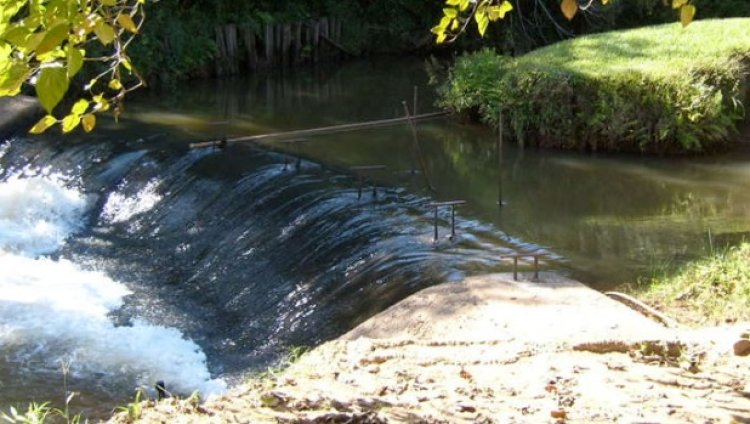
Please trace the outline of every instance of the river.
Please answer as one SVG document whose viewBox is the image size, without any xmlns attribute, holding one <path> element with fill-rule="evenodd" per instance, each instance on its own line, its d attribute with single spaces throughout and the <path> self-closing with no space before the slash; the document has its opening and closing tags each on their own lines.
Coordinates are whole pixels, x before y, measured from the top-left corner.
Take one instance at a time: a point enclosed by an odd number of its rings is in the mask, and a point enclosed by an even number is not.
<svg viewBox="0 0 750 424">
<path fill-rule="evenodd" d="M 273 363 L 293 346 L 318 344 L 335 337 L 420 288 L 470 275 L 510 270 L 510 262 L 500 257 L 519 250 L 548 253 L 541 268 L 575 277 L 598 289 L 607 289 L 743 240 L 750 229 L 750 154 L 744 149 L 708 158 L 671 159 L 524 150 L 506 142 L 498 169 L 494 133 L 483 127 L 444 118 L 418 122 L 419 156 L 415 155 L 412 133 L 407 125 L 309 137 L 299 143 L 232 144 L 225 149 L 188 149 L 188 142 L 403 116 L 402 100 L 412 102 L 414 85 L 419 87 L 418 112 L 434 111 L 434 98 L 421 62 L 412 60 L 375 60 L 232 80 L 191 82 L 177 89 L 144 92 L 130 100 L 120 124 L 102 118 L 95 133 L 7 140 L 0 148 L 0 334 L 0 406 L 64 399 L 62 364 L 67 364 L 69 390 L 79 392 L 72 407 L 94 417 L 106 416 L 114 405 L 125 403 L 137 385 L 150 389 L 158 379 L 177 393 L 219 393 L 252 373 Z M 456 211 L 456 237 L 450 241 L 450 210 L 439 210 L 439 241 L 434 243 L 432 201 L 466 200 Z M 357 179 L 350 166 L 386 166 L 368 174 L 360 198 Z"/>
</svg>

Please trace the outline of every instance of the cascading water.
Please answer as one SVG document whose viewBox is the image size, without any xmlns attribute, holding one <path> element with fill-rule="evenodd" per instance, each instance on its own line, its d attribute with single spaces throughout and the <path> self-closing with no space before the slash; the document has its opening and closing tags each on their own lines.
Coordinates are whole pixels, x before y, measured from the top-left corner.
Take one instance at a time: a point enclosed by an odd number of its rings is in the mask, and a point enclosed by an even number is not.
<svg viewBox="0 0 750 424">
<path fill-rule="evenodd" d="M 167 380 L 168 389 L 187 394 L 194 390 L 214 394 L 252 370 L 271 364 L 292 345 L 313 345 L 334 337 L 414 291 L 438 282 L 458 279 L 468 271 L 492 268 L 512 243 L 492 227 L 458 218 L 460 240 L 436 250 L 432 237 L 432 214 L 427 199 L 390 186 L 358 198 L 355 178 L 304 160 L 298 169 L 281 154 L 237 145 L 224 150 L 189 151 L 165 137 L 149 142 L 85 142 L 61 147 L 53 141 L 11 140 L 2 151 L 0 193 L 0 317 L 0 339 L 4 353 L 0 361 L 0 404 L 62 397 L 60 362 L 70 361 L 71 383 L 81 394 L 83 406 L 110 406 L 127 398 L 136 386 L 152 387 L 156 380 Z M 70 171 L 65 179 L 55 172 Z"/>
</svg>

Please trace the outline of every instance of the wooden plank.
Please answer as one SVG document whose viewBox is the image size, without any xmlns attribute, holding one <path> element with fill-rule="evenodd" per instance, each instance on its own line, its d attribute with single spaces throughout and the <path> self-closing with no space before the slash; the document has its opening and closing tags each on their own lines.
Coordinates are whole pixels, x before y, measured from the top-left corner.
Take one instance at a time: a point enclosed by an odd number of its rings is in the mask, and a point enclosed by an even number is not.
<svg viewBox="0 0 750 424">
<path fill-rule="evenodd" d="M 467 201 L 463 200 L 453 200 L 455 201 L 434 202 L 429 203 L 427 206 L 432 207 L 453 206 L 459 205 L 463 205 L 467 203 Z"/>
<path fill-rule="evenodd" d="M 353 171 L 365 171 L 384 170 L 388 168 L 384 165 L 367 165 L 363 166 L 350 166 L 349 169 Z"/>
</svg>

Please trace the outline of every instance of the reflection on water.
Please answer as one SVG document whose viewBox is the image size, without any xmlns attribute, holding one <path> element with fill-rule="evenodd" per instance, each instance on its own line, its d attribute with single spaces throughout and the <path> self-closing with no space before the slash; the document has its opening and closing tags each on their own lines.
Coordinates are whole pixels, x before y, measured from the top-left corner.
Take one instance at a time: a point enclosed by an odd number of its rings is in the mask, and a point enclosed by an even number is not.
<svg viewBox="0 0 750 424">
<path fill-rule="evenodd" d="M 389 171 L 372 175 L 382 183 L 403 187 L 441 200 L 464 199 L 470 203 L 460 213 L 495 225 L 510 236 L 547 247 L 566 258 L 576 277 L 597 288 L 608 288 L 633 279 L 664 263 L 679 263 L 705 254 L 710 240 L 715 245 L 738 243 L 750 230 L 747 218 L 750 205 L 750 154 L 745 148 L 719 157 L 687 159 L 667 159 L 527 150 L 505 143 L 502 162 L 503 208 L 498 207 L 498 178 L 493 134 L 488 129 L 444 119 L 420 123 L 417 131 L 429 175 L 437 189 L 436 193 L 425 190 L 425 180 L 408 172 L 416 166 L 410 147 L 413 139 L 406 125 L 388 128 L 310 137 L 311 142 L 292 145 L 272 142 L 270 146 L 345 169 L 349 166 L 383 164 Z M 395 62 L 360 62 L 333 69 L 192 85 L 190 90 L 166 95 L 152 95 L 137 102 L 138 119 L 155 118 L 166 109 L 177 116 L 199 119 L 202 125 L 187 128 L 187 138 L 204 139 L 224 135 L 248 135 L 401 116 L 401 100 L 412 100 L 412 86 L 419 86 L 421 113 L 433 110 L 434 95 L 419 61 Z"/>
</svg>

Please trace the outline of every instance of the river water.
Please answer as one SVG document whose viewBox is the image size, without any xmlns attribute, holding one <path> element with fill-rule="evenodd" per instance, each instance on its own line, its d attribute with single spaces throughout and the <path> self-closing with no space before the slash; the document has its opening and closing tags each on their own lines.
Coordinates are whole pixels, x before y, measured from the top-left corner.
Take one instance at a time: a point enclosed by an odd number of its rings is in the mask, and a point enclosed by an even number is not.
<svg viewBox="0 0 750 424">
<path fill-rule="evenodd" d="M 94 134 L 7 140 L 0 153 L 0 406 L 64 399 L 62 363 L 69 367 L 68 390 L 79 392 L 72 407 L 93 416 L 105 416 L 115 404 L 124 404 L 137 386 L 149 388 L 159 379 L 177 393 L 219 393 L 251 372 L 272 364 L 292 346 L 317 344 L 333 338 L 420 288 L 470 275 L 511 269 L 499 256 L 516 251 L 538 251 L 550 254 L 541 267 L 575 277 L 600 290 L 630 282 L 654 269 L 699 257 L 713 247 L 739 243 L 750 230 L 750 155 L 743 148 L 714 158 L 665 159 L 522 150 L 505 143 L 498 169 L 494 133 L 482 127 L 442 118 L 418 123 L 419 156 L 414 154 L 412 133 L 407 125 L 309 137 L 301 143 L 231 144 L 227 149 L 188 149 L 188 142 L 403 116 L 402 100 L 413 101 L 413 86 L 419 86 L 418 112 L 432 111 L 433 98 L 420 61 L 358 61 L 340 66 L 231 80 L 191 83 L 175 91 L 151 91 L 131 100 L 124 120 L 118 124 L 103 119 Z M 456 211 L 456 238 L 450 241 L 450 210 L 439 210 L 439 242 L 433 241 L 433 201 L 466 200 Z M 357 179 L 349 166 L 383 165 L 387 168 L 369 173 L 360 198 Z"/>
</svg>

